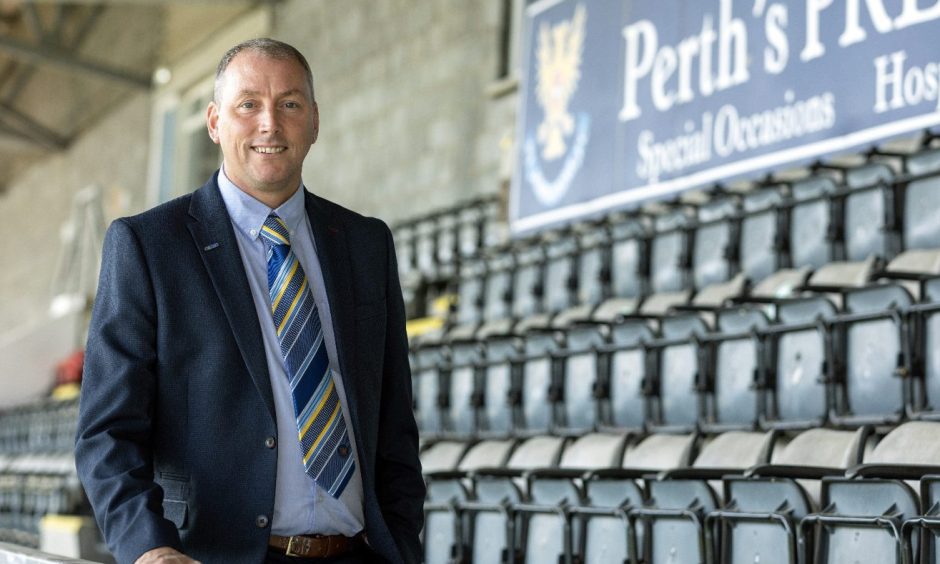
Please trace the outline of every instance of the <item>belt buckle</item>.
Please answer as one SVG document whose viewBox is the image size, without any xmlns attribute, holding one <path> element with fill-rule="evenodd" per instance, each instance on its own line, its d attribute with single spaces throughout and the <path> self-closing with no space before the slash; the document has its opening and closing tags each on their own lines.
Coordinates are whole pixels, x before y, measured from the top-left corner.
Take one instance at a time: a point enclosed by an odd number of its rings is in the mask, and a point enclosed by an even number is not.
<svg viewBox="0 0 940 564">
<path fill-rule="evenodd" d="M 312 541 L 309 537 L 299 536 L 291 536 L 289 538 L 287 547 L 285 552 L 287 556 L 304 557 L 308 556 L 311 547 Z"/>
</svg>

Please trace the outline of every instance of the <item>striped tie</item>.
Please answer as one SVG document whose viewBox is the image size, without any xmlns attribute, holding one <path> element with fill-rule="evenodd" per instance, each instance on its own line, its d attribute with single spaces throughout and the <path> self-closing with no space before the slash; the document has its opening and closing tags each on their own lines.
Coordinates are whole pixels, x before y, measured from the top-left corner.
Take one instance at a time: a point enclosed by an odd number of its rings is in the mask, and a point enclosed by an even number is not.
<svg viewBox="0 0 940 564">
<path fill-rule="evenodd" d="M 291 389 L 305 472 L 334 497 L 340 496 L 355 470 L 355 463 L 339 398 L 332 377 L 318 311 L 304 271 L 290 245 L 288 227 L 281 218 L 272 213 L 267 217 L 260 234 L 270 245 L 267 254 L 269 292 L 274 324 Z"/>
</svg>

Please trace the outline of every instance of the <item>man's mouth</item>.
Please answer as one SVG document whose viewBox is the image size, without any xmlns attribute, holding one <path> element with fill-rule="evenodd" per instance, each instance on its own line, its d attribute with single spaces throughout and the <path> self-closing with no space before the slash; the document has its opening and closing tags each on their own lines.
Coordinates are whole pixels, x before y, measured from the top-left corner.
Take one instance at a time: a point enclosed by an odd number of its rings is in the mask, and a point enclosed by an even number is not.
<svg viewBox="0 0 940 564">
<path fill-rule="evenodd" d="M 255 152 L 263 154 L 275 154 L 280 153 L 286 150 L 286 147 L 282 146 L 253 146 L 252 148 Z"/>
</svg>

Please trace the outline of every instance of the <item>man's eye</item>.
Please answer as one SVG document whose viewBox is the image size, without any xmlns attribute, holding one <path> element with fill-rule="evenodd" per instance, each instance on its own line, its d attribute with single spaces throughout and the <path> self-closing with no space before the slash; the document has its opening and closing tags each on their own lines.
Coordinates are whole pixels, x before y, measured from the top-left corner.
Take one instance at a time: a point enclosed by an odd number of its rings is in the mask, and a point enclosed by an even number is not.
<svg viewBox="0 0 940 564">
<path fill-rule="evenodd" d="M 300 106 L 297 102 L 291 101 L 285 102 L 285 107 L 293 109 L 299 108 Z"/>
<path fill-rule="evenodd" d="M 250 109 L 254 108 L 255 104 L 253 102 L 247 101 L 242 103 L 241 103 L 239 107 L 241 108 Z"/>
</svg>

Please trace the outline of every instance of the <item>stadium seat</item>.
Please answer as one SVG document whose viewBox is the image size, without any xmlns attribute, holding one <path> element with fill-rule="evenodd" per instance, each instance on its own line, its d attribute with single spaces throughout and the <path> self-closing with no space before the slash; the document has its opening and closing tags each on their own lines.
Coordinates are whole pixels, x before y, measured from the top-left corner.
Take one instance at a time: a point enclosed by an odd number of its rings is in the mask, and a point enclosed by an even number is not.
<svg viewBox="0 0 940 564">
<path fill-rule="evenodd" d="M 689 227 L 692 222 L 692 210 L 690 206 L 676 205 L 655 216 L 653 220 L 653 232 L 649 247 L 650 285 L 650 293 L 670 293 L 692 289 L 689 271 Z"/>
<path fill-rule="evenodd" d="M 818 175 L 793 183 L 790 188 L 790 199 L 785 206 L 787 213 L 787 232 L 789 265 L 796 268 L 805 267 L 816 269 L 836 258 L 834 242 L 836 235 L 833 219 L 832 195 L 838 190 L 832 178 L 818 174 Z"/>
<path fill-rule="evenodd" d="M 482 403 L 481 399 L 482 375 L 480 369 L 482 362 L 482 348 L 478 342 L 456 342 L 451 345 L 451 360 L 448 381 L 449 385 L 447 406 L 445 412 L 444 432 L 447 436 L 462 439 L 469 439 L 476 435 L 478 428 L 478 412 Z"/>
<path fill-rule="evenodd" d="M 894 224 L 894 193 L 892 184 L 896 176 L 890 166 L 883 163 L 869 163 L 845 171 L 845 192 L 841 197 L 843 204 L 843 225 L 844 259 L 850 261 L 861 261 L 873 255 L 888 259 L 892 258 L 895 253 L 893 240 Z"/>
<path fill-rule="evenodd" d="M 800 547 L 812 545 L 812 536 L 801 536 L 799 526 L 801 519 L 819 508 L 819 480 L 826 475 L 841 476 L 846 468 L 860 463 L 871 433 L 871 428 L 863 427 L 855 431 L 842 431 L 820 428 L 810 429 L 799 434 L 784 447 L 775 449 L 771 464 L 759 464 L 748 469 L 744 475 L 731 475 L 723 477 L 724 501 L 721 508 L 708 516 L 707 523 L 720 548 L 718 562 L 729 564 L 751 564 L 755 562 L 800 562 Z"/>
<path fill-rule="evenodd" d="M 904 415 L 909 393 L 911 372 L 909 345 L 907 334 L 906 311 L 912 303 L 910 295 L 903 287 L 893 284 L 884 284 L 848 291 L 845 296 L 845 312 L 832 318 L 833 334 L 831 359 L 835 362 L 836 394 L 832 420 L 838 424 L 883 423 L 898 423 Z"/>
<path fill-rule="evenodd" d="M 648 479 L 648 497 L 643 506 L 633 511 L 638 527 L 643 529 L 643 553 L 645 562 L 659 562 L 708 563 L 715 562 L 717 545 L 706 525 L 706 516 L 718 508 L 720 501 L 719 494 L 709 482 L 730 474 L 742 474 L 746 468 L 770 460 L 777 438 L 774 432 L 762 433 L 730 431 L 716 436 L 706 442 L 691 467 L 666 470 Z"/>
<path fill-rule="evenodd" d="M 696 219 L 693 232 L 691 257 L 692 283 L 697 290 L 717 283 L 725 282 L 731 278 L 736 267 L 737 235 L 737 216 L 739 212 L 739 197 L 731 194 L 714 194 L 712 199 L 696 208 Z"/>
<path fill-rule="evenodd" d="M 607 370 L 599 351 L 604 347 L 609 330 L 606 325 L 590 324 L 577 324 L 566 330 L 564 346 L 556 353 L 560 363 L 560 389 L 562 406 L 555 425 L 555 432 L 576 435 L 591 431 L 596 427 L 598 419 L 598 408 L 596 398 L 599 383 L 606 379 L 600 374 Z"/>
<path fill-rule="evenodd" d="M 516 432 L 519 435 L 545 434 L 551 432 L 557 420 L 556 412 L 561 409 L 561 390 L 559 383 L 556 355 L 561 343 L 558 332 L 551 330 L 532 330 L 524 338 L 524 350 L 520 370 L 521 381 L 519 388 L 521 400 L 521 416 Z"/>
<path fill-rule="evenodd" d="M 615 429 L 638 430 L 643 428 L 649 414 L 648 397 L 652 391 L 650 387 L 652 381 L 647 375 L 648 367 L 646 345 L 655 338 L 649 323 L 641 319 L 633 319 L 613 325 L 610 330 L 610 344 L 599 349 L 607 358 L 606 364 L 609 368 L 601 371 L 597 389 L 599 412 L 599 426 L 604 429 Z"/>
<path fill-rule="evenodd" d="M 812 534 L 816 541 L 811 553 L 805 554 L 806 561 L 825 564 L 857 561 L 887 563 L 909 563 L 915 548 L 909 545 L 902 529 L 905 522 L 922 514 L 916 483 L 923 475 L 936 473 L 940 459 L 940 444 L 935 440 L 940 432 L 940 422 L 909 422 L 894 428 L 874 448 L 863 464 L 848 470 L 845 477 L 825 477 L 822 482 L 820 510 L 805 517 L 800 524 L 805 534 Z M 911 541 L 916 546 L 918 539 L 914 534 Z"/>
<path fill-rule="evenodd" d="M 482 405 L 479 412 L 478 435 L 488 437 L 504 437 L 509 435 L 517 425 L 521 396 L 517 374 L 517 358 L 521 355 L 519 339 L 513 336 L 504 336 L 486 340 L 483 345 L 484 349 L 483 378 L 481 395 Z"/>
<path fill-rule="evenodd" d="M 786 265 L 780 254 L 782 244 L 778 211 L 783 201 L 783 195 L 779 186 L 768 186 L 755 189 L 744 196 L 743 203 L 743 210 L 740 222 L 739 248 L 738 253 L 740 269 L 750 280 L 762 280 Z"/>
<path fill-rule="evenodd" d="M 441 435 L 444 431 L 444 422 L 443 411 L 448 407 L 446 375 L 449 361 L 449 350 L 444 344 L 425 344 L 412 353 L 415 361 L 412 376 L 414 410 L 419 432 L 425 438 L 433 438 Z"/>
<path fill-rule="evenodd" d="M 661 319 L 661 336 L 647 345 L 653 360 L 651 365 L 656 370 L 649 375 L 653 378 L 649 427 L 653 430 L 664 431 L 688 431 L 694 429 L 703 415 L 703 397 L 704 385 L 701 360 L 701 340 L 709 330 L 703 321 L 698 315 L 681 315 Z"/>
</svg>

